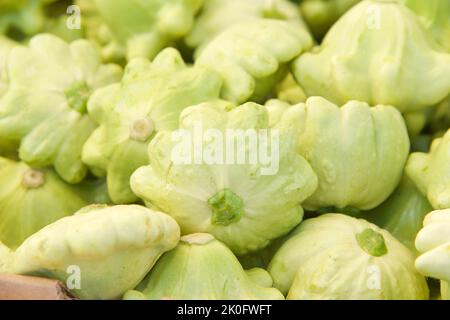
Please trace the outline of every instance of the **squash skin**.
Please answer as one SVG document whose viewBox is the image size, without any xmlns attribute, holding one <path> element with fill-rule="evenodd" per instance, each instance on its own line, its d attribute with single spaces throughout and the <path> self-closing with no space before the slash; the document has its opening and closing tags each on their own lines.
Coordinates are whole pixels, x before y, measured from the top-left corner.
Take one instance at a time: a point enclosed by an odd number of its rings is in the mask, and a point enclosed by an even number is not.
<svg viewBox="0 0 450 320">
<path fill-rule="evenodd" d="M 130 177 L 135 170 L 148 163 L 147 149 L 149 144 L 158 132 L 164 130 L 174 130 L 178 128 L 178 120 L 181 112 L 189 106 L 218 98 L 222 83 L 220 76 L 213 71 L 200 67 L 186 65 L 178 51 L 172 48 L 167 48 L 158 54 L 152 62 L 143 58 L 133 59 L 126 67 L 124 76 L 121 81 L 96 91 L 88 103 L 88 113 L 98 126 L 83 146 L 82 155 L 82 160 L 100 176 L 106 176 L 108 191 L 113 202 L 117 204 L 133 203 L 139 199 L 132 191 L 130 187 Z"/>
<path fill-rule="evenodd" d="M 107 61 L 129 61 L 134 58 L 142 58 L 153 59 L 162 49 L 167 47 L 176 40 L 180 39 L 190 32 L 194 23 L 194 17 L 203 5 L 203 0 L 150 0 L 146 1 L 132 0 L 94 0 L 95 8 L 84 3 L 84 7 L 90 8 L 90 27 L 99 30 L 101 34 L 102 56 Z M 96 20 L 101 19 L 100 23 Z"/>
<path fill-rule="evenodd" d="M 297 137 L 302 128 L 305 111 L 301 106 L 292 106 L 275 126 L 270 126 L 268 113 L 265 107 L 254 103 L 247 103 L 237 107 L 227 101 L 212 101 L 184 109 L 180 117 L 180 129 L 176 131 L 159 131 L 149 146 L 149 165 L 141 167 L 133 173 L 130 183 L 132 189 L 139 197 L 166 212 L 177 220 L 184 234 L 203 232 L 210 233 L 223 242 L 237 255 L 242 255 L 262 249 L 272 240 L 286 234 L 303 219 L 303 211 L 301 204 L 317 189 L 317 178 L 308 162 L 296 152 Z M 211 129 L 225 136 L 227 131 L 236 132 L 244 130 L 266 130 L 271 133 L 279 133 L 279 142 L 272 140 L 267 142 L 275 151 L 278 145 L 278 169 L 264 174 L 264 169 L 271 169 L 260 163 L 255 165 L 247 162 L 240 164 L 235 161 L 218 164 L 209 164 L 204 161 L 197 163 L 191 161 L 182 164 L 173 162 L 172 154 L 181 144 L 182 149 L 191 150 L 201 142 L 205 150 L 210 144 L 206 141 L 201 141 L 195 136 L 196 125 L 205 129 Z M 222 214 L 217 210 L 222 202 L 234 208 L 229 217 L 214 219 Z M 192 134 L 193 140 L 178 142 L 173 140 L 173 133 L 181 132 Z M 246 148 L 244 156 L 248 160 L 250 152 Z"/>
<path fill-rule="evenodd" d="M 242 22 L 232 26 L 209 42 L 199 54 L 196 59 L 195 64 L 209 68 L 216 71 L 222 76 L 224 83 L 221 93 L 221 98 L 239 104 L 249 101 L 262 102 L 272 93 L 277 83 L 285 77 L 288 71 L 288 64 L 298 56 L 312 47 L 313 41 L 307 30 L 285 21 L 273 19 L 256 19 L 246 22 Z"/>
<path fill-rule="evenodd" d="M 285 299 L 278 290 L 272 287 L 272 280 L 270 276 L 264 269 L 256 268 L 246 271 L 242 268 L 237 259 L 225 245 L 208 234 L 192 234 L 182 238 L 178 246 L 163 256 L 148 275 L 136 289 L 125 294 L 124 299 L 138 299 L 159 300 L 163 299 L 184 300 L 282 300 Z M 197 241 L 207 237 L 211 237 L 209 242 Z"/>
<path fill-rule="evenodd" d="M 316 218 L 308 219 L 293 231 L 289 239 L 283 244 L 270 263 L 268 269 L 274 281 L 274 286 L 287 295 L 287 299 L 336 299 L 340 300 L 351 299 L 428 299 L 429 291 L 424 277 L 417 272 L 414 267 L 414 254 L 386 231 L 362 219 L 357 219 L 340 214 L 327 214 Z M 387 252 L 379 256 L 374 256 L 363 250 L 358 243 L 357 236 L 365 230 L 372 230 L 383 237 Z"/>
<path fill-rule="evenodd" d="M 30 236 L 44 227 L 64 217 L 69 216 L 90 203 L 88 199 L 81 196 L 78 192 L 77 188 L 64 182 L 51 168 L 39 169 L 32 168 L 24 163 L 4 158 L 0 158 L 0 241 L 12 249 L 16 248 Z"/>
<path fill-rule="evenodd" d="M 450 128 L 443 137 L 434 140 L 429 153 L 412 153 L 409 157 L 406 168 L 406 171 L 410 179 L 413 180 L 417 187 L 428 199 L 432 206 L 436 210 L 450 208 Z"/>
<path fill-rule="evenodd" d="M 439 44 L 449 52 L 450 52 L 450 3 L 445 0 L 429 0 L 425 2 L 418 0 L 401 0 L 405 5 L 417 14 L 424 27 L 431 32 Z"/>
<path fill-rule="evenodd" d="M 86 104 L 94 90 L 116 81 L 122 76 L 122 68 L 113 64 L 102 64 L 99 53 L 93 44 L 83 39 L 68 43 L 57 37 L 49 34 L 39 34 L 31 39 L 27 46 L 16 46 L 11 49 L 7 63 L 8 88 L 0 99 L 0 137 L 20 142 L 19 155 L 20 159 L 35 167 L 53 166 L 58 174 L 67 182 L 73 184 L 81 182 L 87 174 L 88 168 L 81 160 L 82 146 L 95 128 L 95 124 L 86 113 Z"/>
<path fill-rule="evenodd" d="M 305 121 L 301 124 L 304 128 L 298 136 L 298 151 L 312 166 L 319 179 L 319 186 L 313 195 L 306 200 L 304 204 L 305 208 L 311 211 L 332 207 L 340 210 L 348 208 L 359 210 L 370 210 L 382 203 L 395 189 L 401 178 L 404 166 L 409 152 L 410 144 L 404 121 L 400 114 L 394 107 L 381 105 L 371 107 L 365 102 L 351 101 L 340 107 L 320 97 L 310 97 L 305 104 L 299 104 L 305 108 Z M 268 106 L 271 117 L 275 123 L 286 108 L 282 104 L 278 106 L 272 102 Z"/>
<path fill-rule="evenodd" d="M 441 295 L 443 300 L 450 300 L 449 284 L 450 282 L 450 260 L 449 256 L 450 244 L 450 212 L 449 208 L 444 210 L 437 210 L 430 213 L 424 218 L 423 228 L 417 235 L 415 244 L 417 249 L 421 254 L 414 263 L 418 271 L 427 276 L 441 280 Z"/>
<path fill-rule="evenodd" d="M 165 214 L 137 205 L 125 205 L 109 207 L 105 205 L 92 205 L 79 210 L 75 215 L 61 219 L 37 232 L 30 237 L 15 251 L 14 256 L 13 272 L 19 274 L 25 274 L 42 276 L 57 279 L 65 283 L 70 284 L 72 274 L 70 270 L 77 268 L 80 272 L 80 287 L 69 288 L 76 297 L 87 300 L 96 299 L 119 299 L 126 291 L 135 287 L 144 277 L 163 253 L 175 247 L 179 241 L 180 233 L 179 228 L 175 221 Z"/>
<path fill-rule="evenodd" d="M 435 105 L 444 99 L 450 92 L 450 54 L 440 48 L 433 40 L 432 36 L 424 28 L 414 13 L 403 5 L 394 1 L 364 0 L 355 6 L 336 22 L 328 33 L 320 47 L 297 58 L 291 66 L 297 80 L 308 96 L 321 96 L 337 104 L 342 105 L 351 100 L 365 101 L 371 105 L 381 104 L 394 106 L 404 113 L 418 110 Z"/>
</svg>

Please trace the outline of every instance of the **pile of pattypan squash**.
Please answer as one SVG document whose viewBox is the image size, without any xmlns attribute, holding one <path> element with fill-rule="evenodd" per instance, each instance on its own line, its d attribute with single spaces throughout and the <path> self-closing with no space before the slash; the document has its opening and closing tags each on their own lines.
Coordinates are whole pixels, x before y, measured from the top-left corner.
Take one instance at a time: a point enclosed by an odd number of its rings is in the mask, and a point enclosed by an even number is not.
<svg viewBox="0 0 450 320">
<path fill-rule="evenodd" d="M 58 279 L 76 299 L 164 300 L 168 299 L 257 300 L 349 300 L 358 299 L 403 300 L 450 299 L 450 0 L 1 0 L 0 5 L 0 273 Z"/>
</svg>

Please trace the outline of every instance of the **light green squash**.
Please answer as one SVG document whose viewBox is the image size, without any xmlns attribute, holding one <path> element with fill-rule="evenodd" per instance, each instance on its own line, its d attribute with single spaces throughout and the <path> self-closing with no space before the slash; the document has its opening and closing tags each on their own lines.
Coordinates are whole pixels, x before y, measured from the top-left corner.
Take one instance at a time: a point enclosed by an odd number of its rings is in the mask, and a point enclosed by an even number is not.
<svg viewBox="0 0 450 320">
<path fill-rule="evenodd" d="M 197 53 L 215 37 L 228 28 L 235 24 L 261 18 L 284 20 L 296 25 L 300 28 L 305 28 L 300 12 L 295 5 L 286 0 L 207 0 L 195 21 L 194 27 L 186 37 L 185 41 L 188 46 L 192 48 L 197 48 Z"/>
<path fill-rule="evenodd" d="M 41 34 L 32 38 L 27 46 L 16 46 L 11 50 L 7 64 L 8 88 L 0 100 L 0 137 L 20 141 L 19 155 L 22 160 L 35 167 L 53 165 L 60 176 L 69 183 L 78 183 L 86 176 L 87 168 L 81 161 L 82 146 L 95 128 L 95 124 L 86 114 L 87 101 L 94 90 L 118 80 L 121 75 L 121 68 L 115 65 L 102 65 L 97 51 L 94 45 L 86 40 L 78 40 L 69 44 L 51 34 Z"/>
<path fill-rule="evenodd" d="M 140 57 L 152 59 L 164 48 L 176 40 L 181 38 L 190 32 L 194 23 L 194 17 L 202 6 L 204 0 L 148 0 L 144 1 L 136 0 L 94 0 L 98 13 L 107 27 L 106 32 L 103 26 L 101 32 L 106 33 L 109 38 L 109 43 L 102 49 L 103 57 L 108 61 L 121 59 L 125 57 L 129 60 L 133 58 Z"/>
<path fill-rule="evenodd" d="M 283 244 L 270 263 L 268 270 L 274 281 L 274 286 L 287 295 L 287 299 L 314 300 L 350 300 L 354 299 L 371 300 L 415 300 L 428 299 L 429 292 L 425 278 L 414 269 L 414 254 L 386 231 L 362 219 L 357 219 L 340 214 L 329 214 L 304 221 L 291 235 L 289 239 Z"/>
<path fill-rule="evenodd" d="M 418 251 L 422 253 L 417 259 L 415 263 L 416 268 L 424 275 L 441 280 L 441 295 L 443 300 L 450 300 L 450 292 L 449 288 L 450 282 L 450 211 L 449 209 L 432 212 L 425 217 L 424 226 L 417 236 L 415 244 Z"/>
<path fill-rule="evenodd" d="M 218 72 L 224 80 L 221 97 L 238 104 L 249 101 L 262 102 L 273 90 L 277 83 L 283 79 L 287 73 L 287 67 L 288 63 L 305 51 L 311 48 L 313 41 L 310 35 L 304 28 L 300 28 L 287 22 L 273 19 L 258 19 L 239 23 L 227 29 L 212 40 L 201 52 L 196 60 L 196 65 L 207 67 Z"/>
<path fill-rule="evenodd" d="M 270 276 L 265 270 L 257 268 L 245 272 L 237 259 L 229 249 L 222 243 L 209 234 L 199 234 L 184 235 L 178 246 L 163 256 L 148 275 L 136 289 L 125 294 L 124 299 L 139 300 L 147 299 L 156 300 L 168 299 L 181 300 L 280 300 L 285 299 L 277 289 L 272 288 L 272 280 Z"/>
<path fill-rule="evenodd" d="M 450 128 L 443 137 L 434 140 L 429 153 L 412 153 L 407 161 L 406 171 L 408 175 L 414 182 L 420 191 L 427 197 L 434 209 L 445 209 L 450 208 Z"/>
<path fill-rule="evenodd" d="M 163 253 L 170 250 L 176 246 L 179 240 L 179 228 L 175 221 L 164 213 L 158 212 L 136 205 L 107 207 L 103 205 L 94 205 L 82 209 L 73 216 L 61 219 L 35 233 L 30 237 L 15 251 L 13 271 L 19 274 L 42 276 L 62 281 L 75 296 L 82 299 L 119 299 L 126 291 L 135 287 L 145 276 Z"/>
<path fill-rule="evenodd" d="M 426 29 L 431 31 L 436 40 L 448 51 L 450 52 L 450 2 L 447 0 L 401 0 L 404 4 L 418 15 L 422 23 Z"/>
<path fill-rule="evenodd" d="M 63 217 L 71 215 L 81 208 L 89 204 L 89 202 L 78 194 L 73 186 L 69 185 L 60 179 L 56 173 L 50 169 L 35 170 L 22 162 L 18 162 L 0 157 L 0 241 L 11 248 L 16 248 L 27 238 L 44 227 Z"/>
<path fill-rule="evenodd" d="M 381 104 L 394 106 L 404 113 L 418 110 L 435 105 L 444 99 L 450 92 L 450 54 L 440 49 L 412 11 L 396 1 L 376 0 L 364 0 L 355 6 L 336 22 L 325 38 L 321 46 L 295 60 L 292 66 L 295 77 L 308 96 L 321 96 L 341 106 L 351 100 L 365 101 L 371 105 Z"/>
<path fill-rule="evenodd" d="M 174 130 L 178 128 L 178 121 L 181 111 L 189 106 L 217 98 L 219 96 L 222 80 L 215 72 L 201 67 L 186 66 L 177 49 L 167 48 L 158 55 L 153 62 L 143 59 L 135 59 L 127 65 L 124 77 L 120 83 L 113 84 L 95 92 L 88 104 L 88 110 L 89 114 L 99 126 L 89 138 L 83 148 L 82 160 L 98 173 L 106 174 L 108 189 L 111 198 L 114 203 L 133 203 L 138 199 L 129 187 L 129 180 L 132 173 L 138 168 L 148 163 L 147 149 L 150 142 L 157 133 L 162 130 Z"/>
<path fill-rule="evenodd" d="M 319 180 L 319 186 L 315 193 L 305 201 L 304 207 L 312 211 L 329 207 L 343 209 L 348 207 L 359 210 L 368 210 L 374 208 L 383 202 L 393 192 L 400 181 L 409 151 L 410 145 L 408 136 L 404 121 L 401 115 L 394 107 L 381 105 L 371 107 L 365 102 L 351 101 L 340 107 L 320 97 L 310 97 L 306 103 L 306 109 L 305 128 L 298 137 L 298 149 L 300 153 L 311 165 Z"/>
<path fill-rule="evenodd" d="M 265 107 L 254 103 L 248 103 L 238 107 L 224 101 L 212 101 L 185 109 L 180 116 L 180 129 L 175 131 L 160 131 L 149 145 L 149 165 L 140 168 L 131 176 L 131 188 L 141 198 L 171 215 L 180 224 L 183 234 L 198 233 L 210 233 L 223 242 L 237 255 L 243 255 L 264 248 L 270 241 L 287 233 L 301 221 L 303 216 L 302 202 L 314 192 L 317 186 L 317 178 L 307 161 L 296 152 L 295 148 L 306 110 L 298 105 L 289 109 L 274 127 L 269 126 L 268 112 Z M 255 138 L 256 144 L 239 143 L 246 133 L 254 137 L 261 134 L 266 138 Z M 221 153 L 222 138 L 229 142 Z M 267 154 L 267 160 L 262 158 L 258 155 Z"/>
</svg>

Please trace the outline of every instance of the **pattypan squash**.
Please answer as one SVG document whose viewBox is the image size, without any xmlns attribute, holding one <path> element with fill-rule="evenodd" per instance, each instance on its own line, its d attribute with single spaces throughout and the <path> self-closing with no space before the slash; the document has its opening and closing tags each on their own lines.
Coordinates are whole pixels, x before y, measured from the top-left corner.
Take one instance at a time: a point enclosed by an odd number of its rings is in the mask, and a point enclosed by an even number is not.
<svg viewBox="0 0 450 320">
<path fill-rule="evenodd" d="M 442 280 L 441 281 L 441 293 L 442 299 L 450 300 L 450 211 L 449 209 L 443 210 L 431 212 L 425 217 L 423 229 L 418 234 L 416 240 L 416 247 L 422 254 L 417 259 L 415 263 L 417 270 L 427 276 Z"/>
<path fill-rule="evenodd" d="M 222 98 L 239 104 L 250 100 L 255 101 L 264 100 L 271 92 L 279 80 L 282 80 L 287 73 L 287 64 L 303 52 L 311 47 L 313 43 L 312 38 L 306 30 L 288 22 L 272 19 L 257 19 L 246 22 L 242 22 L 232 26 L 209 42 L 201 52 L 196 60 L 196 65 L 205 66 L 217 71 L 224 78 L 224 85 L 222 89 Z"/>
<path fill-rule="evenodd" d="M 305 27 L 300 12 L 297 10 L 296 5 L 286 0 L 206 0 L 198 17 L 196 18 L 194 26 L 190 33 L 186 36 L 185 43 L 192 48 L 201 48 L 219 34 L 234 24 L 262 18 L 285 20 L 295 24 L 300 28 Z"/>
<path fill-rule="evenodd" d="M 413 182 L 405 175 L 394 193 L 383 203 L 371 211 L 364 213 L 363 218 L 388 231 L 412 251 L 416 251 L 414 242 L 417 234 L 422 227 L 424 216 L 433 210 L 426 197 L 418 190 Z"/>
<path fill-rule="evenodd" d="M 450 52 L 450 1 L 446 0 L 401 0 L 404 4 L 416 13 L 419 17 L 425 28 L 431 31 L 435 38 L 446 50 Z"/>
<path fill-rule="evenodd" d="M 181 300 L 179 299 L 210 300 L 280 300 L 285 299 L 277 289 L 272 288 L 272 280 L 269 274 L 263 269 L 253 269 L 245 272 L 237 259 L 229 249 L 222 243 L 209 234 L 197 233 L 181 237 L 181 241 L 175 249 L 163 255 L 140 285 L 135 290 L 127 292 L 123 298 L 128 299 L 134 299 L 138 300 L 145 299 L 157 300 L 166 299 Z"/>
<path fill-rule="evenodd" d="M 15 251 L 13 271 L 18 274 L 37 275 L 57 279 L 67 284 L 68 289 L 77 297 L 83 299 L 118 299 L 127 291 L 135 287 L 145 276 L 160 256 L 165 252 L 175 247 L 179 240 L 179 228 L 175 221 L 165 214 L 136 205 L 125 205 L 109 207 L 102 205 L 93 205 L 82 209 L 72 216 L 61 219 L 47 226 L 31 236 Z"/>
<path fill-rule="evenodd" d="M 320 97 L 311 97 L 306 102 L 306 111 L 305 128 L 301 133 L 298 140 L 299 153 L 309 162 L 318 177 L 319 185 L 314 194 L 305 201 L 304 207 L 310 210 L 315 210 L 328 207 L 342 209 L 348 207 L 361 210 L 369 210 L 381 204 L 396 188 L 401 178 L 408 155 L 410 144 L 404 121 L 400 113 L 394 107 L 379 105 L 371 108 L 366 102 L 351 101 L 340 107 Z"/>
<path fill-rule="evenodd" d="M 21 141 L 19 155 L 21 159 L 33 166 L 40 166 L 54 165 L 57 172 L 68 183 L 79 183 L 87 173 L 87 168 L 81 161 L 82 146 L 95 128 L 95 124 L 86 113 L 87 100 L 94 90 L 117 80 L 121 77 L 121 68 L 115 65 L 102 65 L 94 45 L 85 40 L 78 40 L 69 44 L 54 36 L 47 34 L 34 36 L 27 47 L 21 46 L 14 47 L 10 52 L 7 68 L 9 84 L 7 91 L 0 100 L 0 137 Z"/>
<path fill-rule="evenodd" d="M 116 60 L 123 57 L 129 59 L 138 57 L 153 58 L 159 53 L 159 51 L 174 41 L 181 38 L 190 32 L 194 23 L 194 17 L 202 6 L 204 0 L 149 0 L 145 1 L 139 0 L 94 0 L 97 11 L 107 28 L 110 39 L 108 44 L 104 47 L 103 55 L 106 60 Z"/>
<path fill-rule="evenodd" d="M 394 1 L 378 0 L 365 0 L 355 6 L 335 23 L 327 35 L 320 47 L 299 57 L 293 64 L 293 70 L 297 80 L 308 96 L 317 95 L 341 105 L 351 100 L 365 101 L 372 105 L 383 104 L 395 106 L 402 112 L 414 111 L 440 103 L 450 92 L 450 54 L 440 50 L 413 12 L 401 4 Z"/>
<path fill-rule="evenodd" d="M 450 128 L 442 138 L 435 139 L 431 145 L 431 149 L 429 153 L 412 153 L 409 158 L 407 163 L 406 170 L 409 176 L 415 183 L 420 191 L 426 196 L 435 210 L 450 208 Z"/>
<path fill-rule="evenodd" d="M 20 245 L 25 239 L 45 226 L 61 218 L 72 214 L 89 203 L 77 193 L 75 188 L 61 180 L 53 170 L 49 169 L 38 170 L 31 168 L 23 162 L 18 162 L 4 158 L 0 158 L 0 240 L 10 248 L 14 248 Z"/>
<path fill-rule="evenodd" d="M 417 300 L 428 299 L 429 293 L 426 281 L 414 268 L 414 254 L 397 240 L 388 232 L 362 219 L 357 219 L 341 214 L 327 214 L 320 217 L 306 220 L 294 231 L 289 239 L 283 244 L 270 263 L 268 269 L 274 281 L 274 286 L 283 293 L 287 293 L 287 299 L 302 299 L 306 300 L 325 299 L 339 300 L 356 299 L 378 299 L 395 300 L 412 299 Z"/>
<path fill-rule="evenodd" d="M 112 200 L 116 203 L 130 203 L 138 200 L 129 187 L 129 180 L 132 173 L 139 167 L 148 163 L 147 146 L 156 133 L 161 130 L 174 130 L 178 128 L 178 121 L 180 113 L 186 107 L 219 97 L 222 81 L 220 76 L 214 72 L 202 67 L 189 67 L 185 65 L 179 53 L 175 49 L 167 48 L 160 53 L 152 63 L 143 58 L 136 58 L 127 65 L 125 73 L 121 83 L 116 83 L 96 91 L 90 100 L 88 106 L 89 114 L 99 125 L 83 147 L 82 160 L 90 166 L 107 173 L 107 179 L 108 189 Z"/>
<path fill-rule="evenodd" d="M 295 148 L 305 109 L 300 107 L 293 107 L 286 111 L 276 126 L 270 128 L 267 109 L 253 102 L 237 107 L 226 101 L 212 101 L 185 109 L 180 116 L 180 129 L 175 131 L 159 131 L 148 148 L 150 165 L 139 168 L 131 177 L 131 188 L 140 197 L 174 217 L 180 225 L 183 234 L 202 232 L 210 233 L 231 248 L 236 254 L 241 255 L 263 248 L 272 240 L 286 234 L 302 220 L 303 210 L 300 204 L 314 192 L 317 186 L 317 178 L 308 162 L 297 153 Z"/>
<path fill-rule="evenodd" d="M 317 39 L 322 39 L 323 37 L 330 28 L 343 14 L 360 1 L 361 0 L 303 0 L 300 4 L 301 13 L 312 32 Z"/>
</svg>

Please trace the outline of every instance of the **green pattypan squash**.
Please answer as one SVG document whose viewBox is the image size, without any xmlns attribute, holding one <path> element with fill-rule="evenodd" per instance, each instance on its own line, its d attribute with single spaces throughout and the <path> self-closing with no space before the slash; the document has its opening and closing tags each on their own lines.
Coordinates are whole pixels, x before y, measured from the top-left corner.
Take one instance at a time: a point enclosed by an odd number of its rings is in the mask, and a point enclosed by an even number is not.
<svg viewBox="0 0 450 320">
<path fill-rule="evenodd" d="M 423 254 L 418 257 L 415 263 L 417 270 L 427 276 L 442 280 L 441 281 L 441 293 L 442 299 L 450 300 L 450 215 L 450 209 L 430 212 L 425 218 L 424 223 L 424 227 L 418 234 L 415 242 L 417 250 Z"/>
<path fill-rule="evenodd" d="M 115 65 L 102 65 L 98 54 L 94 46 L 86 40 L 78 40 L 70 44 L 52 35 L 44 34 L 33 37 L 27 47 L 17 46 L 12 49 L 8 60 L 7 73 L 10 87 L 0 100 L 0 137 L 21 141 L 19 155 L 22 160 L 34 166 L 42 166 L 53 165 L 60 176 L 69 183 L 79 183 L 86 174 L 87 168 L 81 161 L 82 146 L 95 128 L 95 124 L 86 113 L 87 100 L 94 90 L 120 79 L 122 69 Z"/>
<path fill-rule="evenodd" d="M 96 91 L 90 100 L 88 106 L 89 114 L 99 125 L 83 148 L 83 161 L 92 167 L 99 169 L 107 174 L 108 189 L 112 200 L 116 203 L 130 203 L 138 200 L 129 187 L 129 180 L 132 173 L 139 167 L 148 163 L 147 148 L 148 144 L 159 130 L 177 130 L 179 116 L 182 110 L 189 106 L 219 97 L 222 79 L 214 72 L 201 67 L 189 67 L 185 65 L 179 53 L 175 49 L 169 48 L 161 52 L 152 63 L 142 58 L 133 60 L 127 65 L 125 73 L 121 83 L 116 83 Z"/>
<path fill-rule="evenodd" d="M 174 41 L 181 38 L 190 32 L 194 23 L 194 16 L 200 9 L 204 0 L 149 0 L 145 1 L 137 0 L 94 0 L 98 12 L 104 22 L 109 30 L 110 41 L 103 51 L 103 56 L 108 60 L 116 60 L 123 57 L 130 59 L 138 57 L 153 58 L 159 53 L 159 51 Z"/>
<path fill-rule="evenodd" d="M 73 216 L 61 219 L 52 224 L 45 227 L 30 237 L 15 251 L 13 271 L 18 274 L 36 275 L 57 279 L 66 283 L 69 290 L 77 297 L 83 299 L 119 299 L 126 291 L 135 287 L 144 277 L 163 253 L 175 247 L 179 240 L 179 228 L 175 221 L 165 214 L 136 205 L 107 207 L 107 206 L 94 205 L 82 209 Z"/>
<path fill-rule="evenodd" d="M 412 251 L 416 251 L 414 243 L 416 235 L 422 227 L 424 216 L 433 210 L 426 197 L 419 191 L 411 180 L 405 175 L 394 193 L 383 203 L 371 211 L 364 213 L 363 218 L 388 231 Z"/>
<path fill-rule="evenodd" d="M 431 149 L 429 153 L 412 153 L 409 158 L 407 163 L 406 170 L 408 175 L 415 183 L 420 191 L 427 197 L 434 209 L 446 209 L 450 208 L 450 128 L 442 138 L 435 139 L 432 144 Z"/>
<path fill-rule="evenodd" d="M 190 47 L 199 50 L 216 36 L 231 26 L 235 24 L 261 18 L 285 20 L 297 25 L 300 28 L 305 27 L 301 15 L 295 5 L 286 0 L 206 0 L 204 5 L 198 17 L 197 17 L 193 28 L 185 40 L 186 44 Z"/>
<path fill-rule="evenodd" d="M 175 249 L 163 255 L 140 285 L 135 290 L 127 292 L 123 298 L 128 299 L 149 299 L 153 300 L 170 299 L 178 300 L 182 299 L 193 300 L 279 300 L 285 299 L 277 289 L 272 288 L 272 280 L 269 274 L 263 269 L 253 269 L 245 272 L 237 259 L 229 249 L 222 243 L 209 234 L 197 233 L 181 237 L 181 241 Z"/>
<path fill-rule="evenodd" d="M 431 31 L 435 38 L 446 50 L 450 52 L 450 1 L 446 0 L 401 0 L 404 4 L 417 14 L 425 28 Z"/>
<path fill-rule="evenodd" d="M 320 97 L 311 97 L 306 102 L 305 106 L 306 110 L 305 127 L 298 139 L 298 151 L 311 165 L 318 177 L 319 186 L 315 193 L 304 202 L 304 207 L 310 210 L 315 210 L 328 207 L 334 207 L 340 209 L 350 207 L 361 210 L 369 210 L 379 205 L 393 192 L 400 180 L 409 151 L 409 140 L 404 121 L 401 115 L 394 107 L 380 105 L 372 107 L 363 102 L 351 101 L 340 107 Z"/>
<path fill-rule="evenodd" d="M 23 162 L 18 162 L 0 157 L 0 241 L 9 247 L 14 248 L 18 246 L 28 237 L 47 225 L 59 219 L 72 214 L 89 203 L 76 192 L 75 188 L 61 180 L 52 169 L 36 170 L 31 168 Z"/>
<path fill-rule="evenodd" d="M 330 28 L 343 14 L 360 1 L 361 0 L 303 0 L 300 4 L 300 9 L 303 16 L 311 31 L 318 40 L 322 39 L 323 37 Z"/>
<path fill-rule="evenodd" d="M 301 203 L 314 192 L 317 186 L 317 178 L 307 161 L 296 153 L 295 146 L 305 112 L 304 108 L 294 106 L 288 110 L 276 126 L 270 128 L 267 111 L 264 107 L 254 103 L 248 103 L 235 108 L 232 104 L 222 101 L 212 101 L 185 109 L 180 116 L 180 129 L 176 131 L 160 131 L 152 141 L 148 148 L 150 164 L 139 169 L 131 176 L 131 188 L 137 195 L 174 217 L 180 225 L 183 234 L 202 232 L 210 233 L 230 247 L 236 254 L 241 255 L 263 248 L 272 240 L 286 234 L 302 220 L 303 214 Z M 254 143 L 246 143 L 250 138 Z"/>
<path fill-rule="evenodd" d="M 205 66 L 217 71 L 224 78 L 224 85 L 222 89 L 222 98 L 239 104 L 250 100 L 255 101 L 264 100 L 271 92 L 279 81 L 283 79 L 287 72 L 287 64 L 303 52 L 311 47 L 313 43 L 312 39 L 308 32 L 304 29 L 285 21 L 270 19 L 258 19 L 239 23 L 227 29 L 211 41 L 201 52 L 196 61 L 196 65 Z"/>
<path fill-rule="evenodd" d="M 312 52 L 300 56 L 293 64 L 293 70 L 297 80 L 308 96 L 321 96 L 337 104 L 341 105 L 351 100 L 365 101 L 372 105 L 382 104 L 395 106 L 402 112 L 414 111 L 440 103 L 450 92 L 450 54 L 441 51 L 413 13 L 403 5 L 394 1 L 378 0 L 366 0 L 358 4 L 337 21 L 325 38 L 321 46 Z"/>
<path fill-rule="evenodd" d="M 287 299 L 302 300 L 328 299 L 337 300 L 367 299 L 398 300 L 409 299 L 413 300 L 428 299 L 429 292 L 425 278 L 414 269 L 414 254 L 397 240 L 389 233 L 362 219 L 357 219 L 340 214 L 327 214 L 320 217 L 306 220 L 294 231 L 289 239 L 283 244 L 270 263 L 268 270 L 274 281 L 274 286 L 283 293 L 287 293 Z"/>
</svg>

